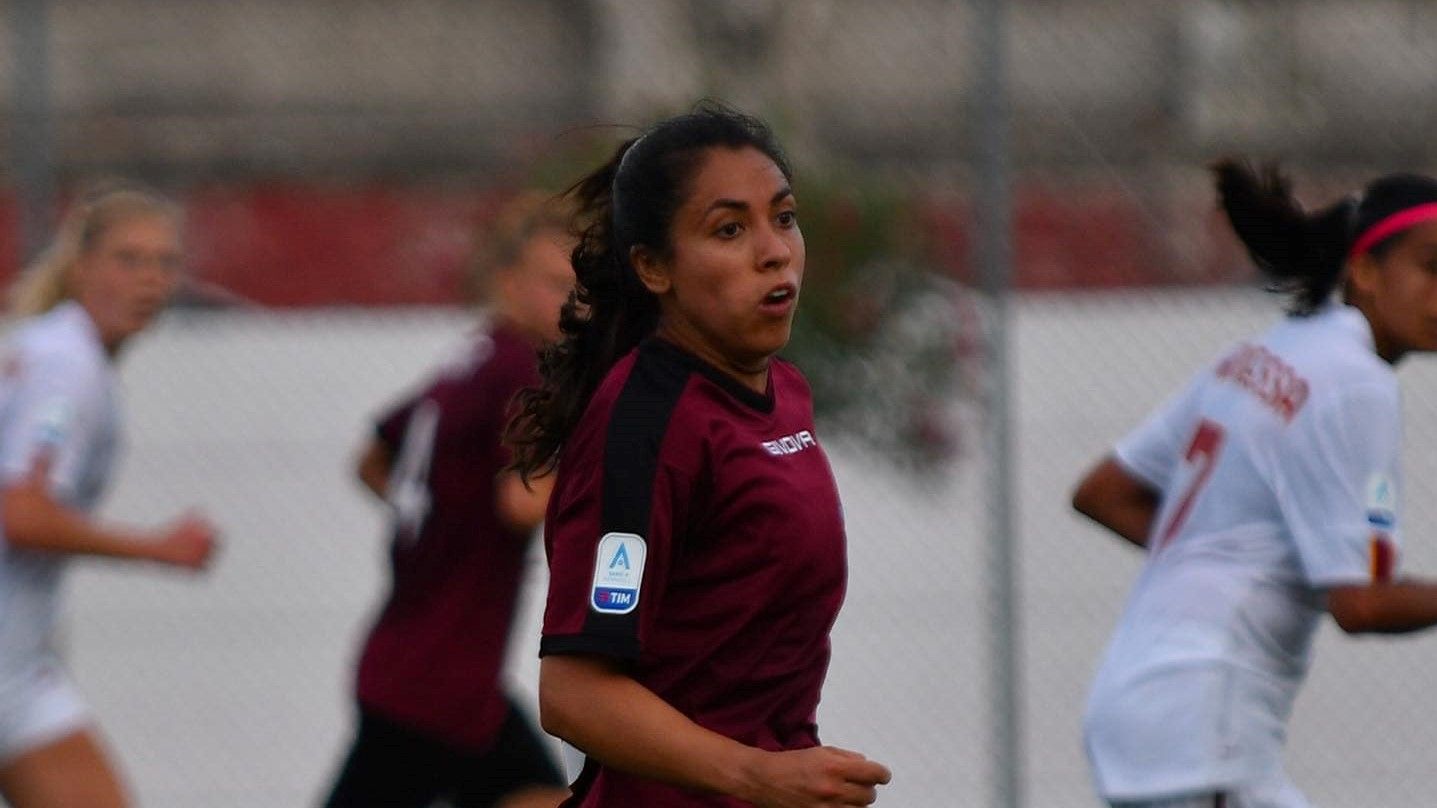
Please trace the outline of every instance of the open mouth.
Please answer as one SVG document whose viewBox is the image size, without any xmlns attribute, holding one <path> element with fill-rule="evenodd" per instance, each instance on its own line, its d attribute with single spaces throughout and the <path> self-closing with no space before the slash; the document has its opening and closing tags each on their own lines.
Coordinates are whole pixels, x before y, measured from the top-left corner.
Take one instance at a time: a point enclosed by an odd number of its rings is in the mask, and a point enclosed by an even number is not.
<svg viewBox="0 0 1437 808">
<path fill-rule="evenodd" d="M 785 284 L 769 292 L 763 299 L 764 303 L 770 305 L 782 304 L 791 300 L 796 296 L 797 292 L 796 288 L 791 285 Z"/>
</svg>

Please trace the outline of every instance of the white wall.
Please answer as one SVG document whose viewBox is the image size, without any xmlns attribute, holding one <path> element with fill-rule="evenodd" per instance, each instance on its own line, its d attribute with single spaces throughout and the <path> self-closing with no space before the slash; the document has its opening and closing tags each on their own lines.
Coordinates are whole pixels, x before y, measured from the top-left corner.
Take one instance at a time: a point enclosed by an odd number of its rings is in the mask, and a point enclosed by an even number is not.
<svg viewBox="0 0 1437 808">
<path fill-rule="evenodd" d="M 109 563 L 81 563 L 69 582 L 66 642 L 73 666 L 144 805 L 160 808 L 312 805 L 333 771 L 349 731 L 348 691 L 356 643 L 384 586 L 382 517 L 351 481 L 349 465 L 369 417 L 460 340 L 467 321 L 452 310 L 399 313 L 235 314 L 175 317 L 135 347 L 124 363 L 131 443 L 107 516 L 147 524 L 197 505 L 226 527 L 226 548 L 212 573 L 200 579 Z M 1078 715 L 1088 678 L 1138 563 L 1135 554 L 1069 516 L 1066 490 L 1086 465 L 1218 347 L 1273 318 L 1278 304 L 1253 292 L 1027 297 L 1016 306 L 1015 378 L 1025 705 L 1026 782 L 1031 806 L 1093 806 L 1078 740 Z M 850 533 L 851 591 L 835 635 L 835 659 L 820 717 L 826 741 L 862 751 L 893 766 L 895 779 L 878 804 L 901 808 L 982 804 L 992 760 L 986 733 L 982 525 L 988 498 L 981 478 L 980 435 L 967 434 L 971 453 L 952 477 L 918 485 L 829 440 L 844 498 Z M 1437 656 L 1432 639 L 1349 641 L 1323 636 L 1314 678 L 1299 703 L 1290 758 L 1294 777 L 1324 807 L 1408 805 L 1424 802 L 1437 709 L 1424 687 Z M 1428 425 L 1437 374 L 1419 358 L 1403 373 L 1409 392 L 1409 559 L 1418 569 L 1437 570 L 1437 554 L 1423 542 L 1437 515 L 1420 494 L 1437 454 L 1437 431 Z M 531 695 L 536 671 L 536 600 L 529 598 L 511 671 L 517 689 Z"/>
</svg>

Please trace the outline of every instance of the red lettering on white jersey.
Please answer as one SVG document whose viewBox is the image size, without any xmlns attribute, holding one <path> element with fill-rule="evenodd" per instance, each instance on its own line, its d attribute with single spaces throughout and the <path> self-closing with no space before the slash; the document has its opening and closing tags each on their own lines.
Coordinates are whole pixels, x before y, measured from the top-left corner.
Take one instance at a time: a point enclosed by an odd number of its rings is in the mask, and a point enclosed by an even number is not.
<svg viewBox="0 0 1437 808">
<path fill-rule="evenodd" d="M 1290 422 L 1306 403 L 1309 393 L 1309 383 L 1278 356 L 1262 346 L 1243 344 L 1219 364 L 1216 371 L 1217 377 L 1234 383 L 1251 393 L 1286 421 Z"/>
</svg>

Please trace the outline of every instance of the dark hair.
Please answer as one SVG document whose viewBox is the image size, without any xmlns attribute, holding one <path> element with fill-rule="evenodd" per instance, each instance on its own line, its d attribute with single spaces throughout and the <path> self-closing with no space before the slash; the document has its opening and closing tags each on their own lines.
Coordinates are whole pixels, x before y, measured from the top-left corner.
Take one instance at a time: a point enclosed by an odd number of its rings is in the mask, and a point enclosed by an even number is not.
<svg viewBox="0 0 1437 808">
<path fill-rule="evenodd" d="M 658 300 L 640 281 L 629 260 L 632 247 L 641 246 L 661 256 L 671 255 L 671 224 L 709 148 L 755 148 L 771 159 L 789 181 L 792 171 L 769 127 L 761 121 L 716 102 L 701 102 L 692 112 L 663 120 L 619 147 L 608 162 L 573 185 L 568 192 L 576 204 L 576 229 L 581 235 L 571 257 L 577 288 L 560 314 L 561 341 L 545 350 L 541 358 L 542 386 L 520 392 L 517 413 L 505 432 L 514 456 L 512 467 L 526 477 L 550 471 L 598 385 L 613 365 L 656 329 L 659 313 Z"/>
<path fill-rule="evenodd" d="M 1437 180 L 1414 174 L 1391 174 L 1373 181 L 1362 191 L 1309 214 L 1292 196 L 1290 180 L 1273 164 L 1255 167 L 1243 159 L 1225 158 L 1212 164 L 1220 205 L 1257 266 L 1271 281 L 1271 289 L 1292 295 L 1289 311 L 1298 315 L 1310 314 L 1324 305 L 1341 279 L 1353 242 L 1375 224 L 1400 211 L 1424 203 L 1437 202 Z M 1381 258 L 1401 236 L 1401 231 L 1376 242 L 1367 252 Z"/>
</svg>

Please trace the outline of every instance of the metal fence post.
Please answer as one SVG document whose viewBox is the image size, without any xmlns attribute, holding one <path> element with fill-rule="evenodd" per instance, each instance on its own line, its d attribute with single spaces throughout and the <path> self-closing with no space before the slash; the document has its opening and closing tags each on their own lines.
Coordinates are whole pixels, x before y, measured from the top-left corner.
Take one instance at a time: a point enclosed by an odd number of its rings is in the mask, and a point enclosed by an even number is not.
<svg viewBox="0 0 1437 808">
<path fill-rule="evenodd" d="M 14 13 L 13 43 L 15 58 L 15 111 L 13 129 L 13 157 L 20 214 L 20 246 L 19 263 L 22 267 L 38 253 L 47 238 L 55 194 L 50 103 L 48 29 L 48 0 L 11 0 Z"/>
<path fill-rule="evenodd" d="M 978 0 L 977 57 L 976 137 L 975 258 L 990 311 L 986 356 L 987 378 L 985 414 L 990 495 L 986 541 L 986 595 L 991 618 L 987 645 L 990 658 L 991 749 L 996 758 L 991 804 L 998 808 L 1017 808 L 1023 803 L 1021 779 L 1019 629 L 1016 598 L 1016 528 L 1014 514 L 1008 344 L 1012 253 L 1012 201 L 1009 147 L 1010 113 L 1006 69 L 1006 0 Z"/>
</svg>

